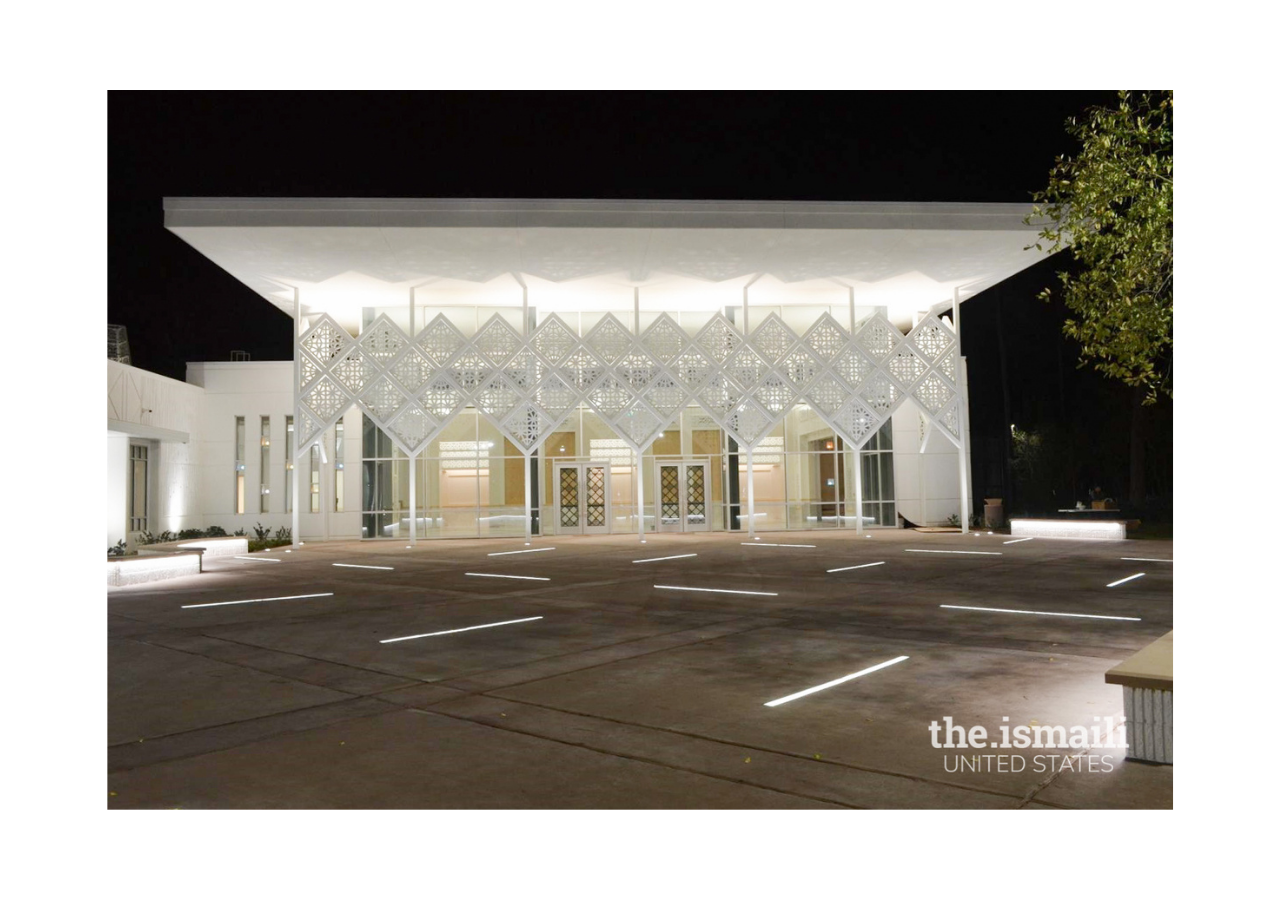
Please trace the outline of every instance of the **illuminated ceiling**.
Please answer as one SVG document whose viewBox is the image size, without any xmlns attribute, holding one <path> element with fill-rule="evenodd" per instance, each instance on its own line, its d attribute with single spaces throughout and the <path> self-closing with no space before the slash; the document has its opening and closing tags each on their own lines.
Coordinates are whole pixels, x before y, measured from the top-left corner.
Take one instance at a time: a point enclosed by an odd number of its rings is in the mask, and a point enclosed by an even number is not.
<svg viewBox="0 0 1280 900">
<path fill-rule="evenodd" d="M 1040 260 L 1043 254 L 1026 248 L 1036 231 L 1022 222 L 1031 207 L 1021 204 L 702 201 L 251 199 L 166 198 L 165 227 L 283 311 L 293 315 L 293 289 L 297 287 L 304 314 L 326 311 L 354 331 L 363 307 L 405 307 L 413 289 L 417 306 L 520 307 L 524 285 L 539 313 L 612 310 L 621 315 L 632 310 L 637 287 L 642 311 L 708 311 L 741 304 L 743 287 L 750 285 L 750 307 L 826 305 L 847 311 L 851 287 L 858 307 L 884 306 L 899 327 L 910 327 L 913 314 L 950 299 L 957 287 L 965 299 Z"/>
</svg>

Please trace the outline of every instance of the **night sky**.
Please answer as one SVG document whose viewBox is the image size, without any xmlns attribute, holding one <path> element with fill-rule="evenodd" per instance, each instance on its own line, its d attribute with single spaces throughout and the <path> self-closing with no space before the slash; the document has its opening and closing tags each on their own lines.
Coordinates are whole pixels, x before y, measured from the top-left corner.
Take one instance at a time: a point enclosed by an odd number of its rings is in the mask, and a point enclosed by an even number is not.
<svg viewBox="0 0 1280 900">
<path fill-rule="evenodd" d="M 683 199 L 1024 202 L 1044 186 L 1055 157 L 1077 149 L 1063 123 L 1092 105 L 1112 104 L 1115 92 L 823 93 L 674 94 L 670 93 L 340 93 L 110 93 L 108 102 L 109 224 L 108 321 L 128 327 L 134 365 L 183 380 L 187 360 L 227 360 L 231 350 L 248 350 L 254 359 L 291 359 L 289 318 L 163 228 L 163 196 Z M 1100 440 L 1082 446 L 1053 503 L 1078 489 L 1074 483 L 1101 481 L 1118 495 L 1127 476 L 1127 391 L 1075 367 L 1075 349 L 1060 336 L 1063 309 L 1034 299 L 1062 262 L 1051 259 L 965 303 L 976 494 L 999 489 L 999 440 L 1010 419 L 1021 428 L 1096 430 Z M 1003 321 L 1006 353 L 1003 380 L 994 341 L 996 315 Z"/>
</svg>

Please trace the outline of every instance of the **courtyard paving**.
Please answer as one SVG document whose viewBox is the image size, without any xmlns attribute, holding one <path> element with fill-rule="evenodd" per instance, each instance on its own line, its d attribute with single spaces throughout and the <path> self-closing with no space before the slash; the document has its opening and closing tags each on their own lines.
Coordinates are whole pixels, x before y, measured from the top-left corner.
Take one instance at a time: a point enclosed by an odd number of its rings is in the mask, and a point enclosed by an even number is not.
<svg viewBox="0 0 1280 900">
<path fill-rule="evenodd" d="M 109 591 L 108 806 L 118 808 L 1172 808 L 1173 768 L 1125 760 L 1123 750 L 1104 747 L 1106 717 L 1122 713 L 1121 688 L 1103 683 L 1103 672 L 1172 628 L 1173 564 L 1122 558 L 1173 560 L 1172 541 L 1087 542 L 884 530 L 863 538 L 848 532 L 761 533 L 756 546 L 736 534 L 548 538 L 524 541 L 330 542 L 206 563 L 204 575 Z M 1092 749 L 935 749 L 928 726 L 948 716 L 962 727 L 1099 726 L 1101 739 Z M 764 704 L 904 656 L 900 662 L 776 706 Z M 1086 618 L 950 609 L 946 605 L 1107 617 Z"/>
</svg>

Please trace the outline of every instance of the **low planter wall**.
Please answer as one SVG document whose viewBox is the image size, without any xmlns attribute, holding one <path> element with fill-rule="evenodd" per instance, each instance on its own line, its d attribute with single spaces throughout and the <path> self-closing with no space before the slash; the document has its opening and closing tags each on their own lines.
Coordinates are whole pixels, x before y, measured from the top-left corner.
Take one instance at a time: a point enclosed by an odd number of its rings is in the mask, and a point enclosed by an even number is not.
<svg viewBox="0 0 1280 900">
<path fill-rule="evenodd" d="M 227 557 L 248 554 L 248 538 L 243 536 L 198 538 L 153 544 L 141 545 L 137 547 L 139 556 L 154 555 L 186 550 L 201 551 L 206 558 Z"/>
<path fill-rule="evenodd" d="M 1103 540 L 1125 540 L 1127 536 L 1125 521 L 1070 520 L 1054 519 L 1011 519 L 1010 524 L 1010 534 L 1015 537 L 1031 537 Z"/>
<path fill-rule="evenodd" d="M 199 551 L 194 551 L 107 559 L 107 586 L 125 586 L 151 582 L 201 573 L 201 555 Z"/>
</svg>

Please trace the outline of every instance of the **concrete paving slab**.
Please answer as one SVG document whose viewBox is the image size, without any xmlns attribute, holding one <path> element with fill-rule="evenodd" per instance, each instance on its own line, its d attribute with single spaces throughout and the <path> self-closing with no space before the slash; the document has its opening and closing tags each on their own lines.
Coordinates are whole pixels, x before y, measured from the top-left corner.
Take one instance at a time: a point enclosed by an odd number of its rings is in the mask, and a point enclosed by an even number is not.
<svg viewBox="0 0 1280 900">
<path fill-rule="evenodd" d="M 110 808 L 304 808 L 308 809 L 413 808 L 697 808 L 819 808 L 832 806 L 779 792 L 577 747 L 418 710 L 408 709 L 274 737 L 257 743 L 109 775 Z"/>
<path fill-rule="evenodd" d="M 125 639 L 108 641 L 108 744 L 130 742 L 348 699 L 348 694 L 158 646 Z"/>
</svg>

